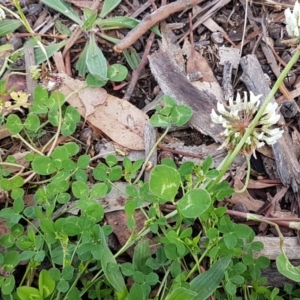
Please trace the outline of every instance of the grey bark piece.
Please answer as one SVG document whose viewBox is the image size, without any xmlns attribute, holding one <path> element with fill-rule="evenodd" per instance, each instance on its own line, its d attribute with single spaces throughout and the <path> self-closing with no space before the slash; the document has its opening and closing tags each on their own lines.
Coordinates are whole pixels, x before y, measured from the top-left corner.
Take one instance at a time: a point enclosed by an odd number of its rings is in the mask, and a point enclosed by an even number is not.
<svg viewBox="0 0 300 300">
<path fill-rule="evenodd" d="M 216 110 L 217 99 L 209 89 L 205 90 L 200 90 L 193 86 L 182 73 L 172 58 L 168 53 L 161 51 L 157 51 L 157 52 L 148 57 L 152 73 L 159 84 L 164 94 L 169 95 L 175 99 L 178 103 L 188 105 L 193 109 L 193 115 L 189 123 L 191 127 L 195 128 L 204 134 L 212 137 L 216 141 L 221 143 L 223 139 L 219 135 L 223 130 L 222 126 L 218 124 L 214 124 L 211 120 L 210 115 L 213 108 Z"/>
<path fill-rule="evenodd" d="M 156 131 L 154 127 L 149 124 L 146 124 L 145 126 L 144 133 L 145 153 L 145 158 L 146 158 L 154 146 L 156 142 Z M 156 164 L 157 166 L 157 150 L 155 149 L 151 156 L 149 160 L 149 164 L 150 162 L 152 166 L 151 170 Z M 146 170 L 145 169 L 144 178 L 144 182 L 148 182 L 149 180 L 150 172 Z"/>
<path fill-rule="evenodd" d="M 291 186 L 294 192 L 298 192 L 300 183 L 300 166 L 296 157 L 292 141 L 287 130 L 288 129 L 284 129 L 284 134 L 272 148 L 274 155 L 277 167 L 277 171 L 282 182 L 286 186 Z M 241 59 L 240 65 L 243 69 L 243 74 L 240 79 L 244 82 L 250 92 L 251 90 L 255 95 L 262 94 L 261 100 L 265 100 L 270 91 L 269 87 L 267 83 L 260 65 L 256 57 L 252 55 L 247 55 Z M 284 121 L 282 116 L 280 121 L 284 126 Z M 275 101 L 274 99 L 271 101 Z"/>
<path fill-rule="evenodd" d="M 24 48 L 25 63 L 26 71 L 27 75 L 26 76 L 27 92 L 32 95 L 33 95 L 34 90 L 37 85 L 37 81 L 33 79 L 32 78 L 30 74 L 30 67 L 35 66 L 35 60 L 34 49 L 32 45 L 26 44 Z M 32 96 L 30 99 L 32 100 Z"/>
<path fill-rule="evenodd" d="M 254 252 L 253 257 L 257 258 L 260 256 L 264 256 L 270 259 L 271 260 L 276 260 L 277 256 L 281 254 L 280 245 L 280 241 L 279 237 L 255 236 L 254 241 L 259 241 L 263 243 L 264 244 L 264 248 L 259 252 Z M 289 260 L 299 260 L 300 258 L 300 245 L 299 245 L 297 237 L 284 237 L 284 250 Z"/>
</svg>

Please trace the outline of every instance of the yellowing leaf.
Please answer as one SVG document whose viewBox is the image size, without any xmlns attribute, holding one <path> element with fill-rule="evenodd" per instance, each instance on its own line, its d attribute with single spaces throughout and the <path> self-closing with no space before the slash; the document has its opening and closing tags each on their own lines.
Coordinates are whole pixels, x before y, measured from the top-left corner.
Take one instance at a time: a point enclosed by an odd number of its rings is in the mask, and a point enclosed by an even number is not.
<svg viewBox="0 0 300 300">
<path fill-rule="evenodd" d="M 12 92 L 9 94 L 13 101 L 15 101 L 15 103 L 14 103 L 11 101 L 4 101 L 4 103 L 0 103 L 0 113 L 4 115 L 6 115 L 10 113 L 11 111 L 16 110 L 22 111 L 21 108 L 21 107 L 28 108 L 30 105 L 30 103 L 28 103 L 28 99 L 30 95 L 25 92 L 19 91 L 17 92 Z"/>
<path fill-rule="evenodd" d="M 26 105 L 29 97 L 29 94 L 25 93 L 27 92 L 22 92 L 20 91 L 18 92 L 11 92 L 10 95 L 12 99 L 16 101 L 16 104 L 18 104 L 18 106 L 24 106 L 25 103 Z"/>
</svg>

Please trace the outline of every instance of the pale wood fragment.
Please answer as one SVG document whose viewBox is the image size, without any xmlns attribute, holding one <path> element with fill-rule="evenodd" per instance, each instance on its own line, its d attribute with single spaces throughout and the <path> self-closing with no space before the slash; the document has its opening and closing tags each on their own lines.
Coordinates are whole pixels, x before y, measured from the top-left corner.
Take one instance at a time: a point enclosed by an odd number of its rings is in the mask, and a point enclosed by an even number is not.
<svg viewBox="0 0 300 300">
<path fill-rule="evenodd" d="M 272 148 L 274 155 L 278 174 L 282 182 L 286 186 L 291 186 L 294 192 L 298 192 L 300 183 L 300 166 L 294 151 L 292 141 L 287 128 L 283 127 L 285 123 L 282 117 L 280 121 L 284 132 L 283 136 L 279 139 L 277 143 L 272 146 Z M 251 90 L 255 95 L 262 94 L 262 102 L 266 98 L 270 91 L 270 89 L 267 83 L 260 65 L 255 55 L 248 55 L 240 59 L 240 63 L 243 70 L 243 74 L 240 78 L 245 84 L 250 92 Z M 274 99 L 271 101 L 275 101 Z"/>
</svg>

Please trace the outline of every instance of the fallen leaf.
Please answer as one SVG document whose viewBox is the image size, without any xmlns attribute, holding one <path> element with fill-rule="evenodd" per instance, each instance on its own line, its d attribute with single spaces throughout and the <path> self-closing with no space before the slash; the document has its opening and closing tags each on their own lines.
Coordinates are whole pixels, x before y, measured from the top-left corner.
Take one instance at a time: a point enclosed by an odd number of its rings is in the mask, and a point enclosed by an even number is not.
<svg viewBox="0 0 300 300">
<path fill-rule="evenodd" d="M 127 220 L 127 216 L 125 212 L 126 211 L 115 211 L 106 214 L 105 217 L 109 225 L 112 226 L 114 234 L 116 235 L 122 247 L 123 247 L 131 236 L 132 232 L 128 229 Z M 142 212 L 141 210 L 136 210 L 134 214 L 134 218 L 136 223 L 136 227 L 135 232 L 136 233 L 143 229 L 144 225 L 147 220 L 145 216 Z M 148 240 L 150 245 L 155 243 L 152 239 L 151 241 L 152 234 L 150 233 L 145 236 Z M 130 247 L 127 251 L 127 253 L 131 256 L 133 256 L 134 248 L 135 247 Z"/>
<path fill-rule="evenodd" d="M 275 186 L 279 186 L 283 184 L 280 182 L 271 182 L 273 183 L 263 182 L 258 180 L 254 180 L 250 179 L 247 187 L 249 189 L 261 189 Z"/>
<path fill-rule="evenodd" d="M 81 99 L 84 99 L 83 103 L 85 107 L 86 110 L 85 115 L 85 119 L 93 113 L 94 113 L 95 109 L 96 106 L 99 105 L 103 104 L 107 99 L 107 94 L 106 90 L 102 89 L 100 89 L 96 95 L 94 95 L 94 91 L 90 91 L 94 89 L 95 88 L 86 88 L 82 90 L 78 92 L 78 94 Z M 91 92 L 93 93 L 93 97 L 91 97 Z"/>
<path fill-rule="evenodd" d="M 228 201 L 233 204 L 241 204 L 245 205 L 248 210 L 251 211 L 256 211 L 262 207 L 264 203 L 263 201 L 254 199 L 251 197 L 247 190 L 245 192 L 241 193 L 235 193 Z M 234 183 L 234 187 L 236 190 L 240 190 L 245 186 L 239 178 L 235 178 Z"/>
<path fill-rule="evenodd" d="M 82 89 L 78 94 L 73 92 L 85 85 L 85 83 L 71 78 L 64 74 L 60 73 L 59 76 L 63 79 L 63 83 L 60 89 L 66 96 L 72 93 L 74 93 L 72 96 L 68 98 L 68 103 L 77 109 L 81 116 L 85 117 L 87 114 L 87 110 L 84 104 L 85 101 L 90 101 L 87 99 L 93 99 L 90 105 L 95 105 L 93 113 L 87 116 L 86 121 L 94 127 L 104 133 L 115 142 L 127 148 L 134 150 L 144 150 L 144 141 L 143 137 L 144 133 L 144 128 L 148 121 L 148 116 L 143 112 L 130 103 L 106 93 L 106 91 L 102 88 L 87 88 L 88 92 Z M 107 94 L 106 101 L 102 104 L 94 104 L 100 101 L 96 99 L 103 99 Z"/>
</svg>

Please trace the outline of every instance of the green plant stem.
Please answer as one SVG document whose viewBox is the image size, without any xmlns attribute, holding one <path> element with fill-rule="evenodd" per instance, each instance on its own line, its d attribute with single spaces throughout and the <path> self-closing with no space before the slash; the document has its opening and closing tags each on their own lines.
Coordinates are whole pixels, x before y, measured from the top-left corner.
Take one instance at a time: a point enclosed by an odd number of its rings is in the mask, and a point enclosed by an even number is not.
<svg viewBox="0 0 300 300">
<path fill-rule="evenodd" d="M 126 251 L 129 248 L 133 245 L 140 239 L 144 236 L 148 234 L 150 232 L 150 228 L 146 228 L 144 227 L 139 233 L 135 234 L 135 236 L 134 237 L 130 237 L 127 241 L 123 246 L 114 256 L 116 258 Z M 175 210 L 174 211 L 170 213 L 165 216 L 166 219 L 169 219 L 177 215 L 179 211 Z"/>
<path fill-rule="evenodd" d="M 38 154 L 43 156 L 43 153 L 42 153 L 31 145 L 19 134 L 15 135 L 15 137 L 19 139 L 30 149 L 34 152 L 38 153 Z"/>
<path fill-rule="evenodd" d="M 49 70 L 51 71 L 51 66 L 46 50 L 44 46 L 39 39 L 36 38 L 35 33 L 30 26 L 30 25 L 25 15 L 24 14 L 22 9 L 18 0 L 13 0 L 13 3 L 17 10 L 19 14 L 20 15 L 16 18 L 19 19 L 21 21 L 28 32 L 29 33 L 30 33 L 37 43 L 41 49 L 46 58 Z M 15 17 L 15 14 L 14 15 Z"/>
<path fill-rule="evenodd" d="M 78 281 L 81 277 L 87 268 L 90 263 L 91 263 L 92 259 L 90 259 L 81 270 L 78 274 L 76 278 L 70 287 L 68 291 L 63 299 L 63 300 L 67 300 L 69 298 L 67 297 L 69 293 L 76 285 Z"/>
<path fill-rule="evenodd" d="M 207 247 L 203 253 L 202 254 L 199 260 L 198 259 L 198 263 L 195 264 L 188 274 L 185 279 L 187 281 L 192 275 L 199 267 L 199 265 L 205 257 L 208 252 L 209 252 L 210 248 L 211 247 Z"/>
<path fill-rule="evenodd" d="M 170 272 L 170 268 L 168 268 L 164 275 L 164 276 L 161 282 L 156 295 L 157 299 L 162 290 L 164 286 L 166 281 L 167 281 L 168 276 Z"/>
<path fill-rule="evenodd" d="M 136 184 L 138 182 L 146 168 L 147 164 L 151 157 L 153 153 L 156 149 L 160 142 L 161 142 L 168 132 L 170 128 L 171 127 L 167 127 L 163 134 L 161 136 L 156 142 L 148 154 L 142 167 L 139 174 L 136 178 L 133 184 Z"/>
<path fill-rule="evenodd" d="M 245 143 L 247 139 L 253 131 L 259 120 L 263 114 L 268 104 L 273 98 L 278 89 L 290 70 L 293 66 L 298 60 L 300 55 L 300 51 L 298 48 L 293 56 L 282 72 L 262 105 L 239 143 L 231 153 L 223 160 L 221 164 L 222 168 L 218 176 L 208 188 L 208 191 L 211 192 L 215 186 L 219 183 L 227 170 L 232 163 L 234 159 L 239 153 L 241 149 Z"/>
<path fill-rule="evenodd" d="M 56 145 L 57 141 L 59 137 L 60 132 L 62 124 L 62 113 L 59 97 L 57 97 L 58 99 L 59 118 L 58 127 L 56 132 L 55 135 L 53 142 L 47 154 L 48 158 L 51 155 Z"/>
<path fill-rule="evenodd" d="M 235 193 L 241 193 L 245 192 L 248 186 L 249 180 L 250 179 L 251 167 L 250 160 L 249 156 L 245 156 L 247 163 L 247 172 L 246 179 L 244 185 L 244 187 L 240 190 L 235 190 Z"/>
</svg>

